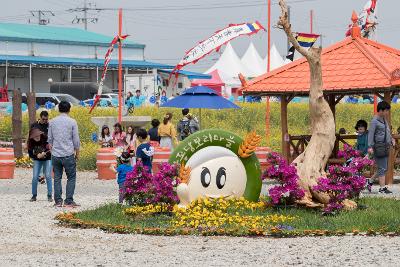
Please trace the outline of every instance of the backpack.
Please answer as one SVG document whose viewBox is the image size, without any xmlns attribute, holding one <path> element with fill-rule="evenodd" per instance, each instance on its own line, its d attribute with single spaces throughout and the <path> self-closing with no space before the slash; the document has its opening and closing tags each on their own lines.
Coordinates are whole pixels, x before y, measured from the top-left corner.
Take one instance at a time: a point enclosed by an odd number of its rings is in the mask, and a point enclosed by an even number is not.
<svg viewBox="0 0 400 267">
<path fill-rule="evenodd" d="M 190 124 L 190 120 L 182 120 L 180 121 L 181 125 L 181 139 L 183 140 L 191 134 Z"/>
</svg>

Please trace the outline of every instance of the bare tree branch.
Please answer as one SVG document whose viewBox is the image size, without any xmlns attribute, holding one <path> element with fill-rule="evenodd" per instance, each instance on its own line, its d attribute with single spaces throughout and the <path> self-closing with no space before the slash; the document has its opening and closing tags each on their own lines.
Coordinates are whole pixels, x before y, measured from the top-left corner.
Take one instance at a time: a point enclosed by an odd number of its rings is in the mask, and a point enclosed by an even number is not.
<svg viewBox="0 0 400 267">
<path fill-rule="evenodd" d="M 288 16 L 288 10 L 286 2 L 283 0 L 279 0 L 279 4 L 281 8 L 281 15 L 278 22 L 278 25 L 282 27 L 289 39 L 289 40 L 297 51 L 309 60 L 311 56 L 311 55 L 310 51 L 308 51 L 300 46 L 298 42 L 294 36 L 292 31 L 291 28 L 291 24 L 289 23 Z"/>
</svg>

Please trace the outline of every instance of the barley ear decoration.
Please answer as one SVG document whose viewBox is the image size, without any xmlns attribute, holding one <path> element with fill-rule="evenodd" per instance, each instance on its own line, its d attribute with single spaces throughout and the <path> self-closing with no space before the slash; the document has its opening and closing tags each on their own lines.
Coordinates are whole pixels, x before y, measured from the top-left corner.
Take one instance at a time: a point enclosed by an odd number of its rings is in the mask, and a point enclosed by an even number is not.
<svg viewBox="0 0 400 267">
<path fill-rule="evenodd" d="M 248 133 L 246 137 L 242 143 L 239 147 L 238 151 L 238 155 L 242 158 L 247 158 L 251 156 L 256 149 L 259 144 L 260 144 L 262 138 L 259 134 L 258 136 L 255 131 L 251 131 L 253 132 Z"/>
<path fill-rule="evenodd" d="M 189 181 L 191 172 L 191 168 L 189 167 L 185 167 L 185 165 L 182 161 L 179 171 L 179 180 L 183 183 L 187 184 Z"/>
</svg>

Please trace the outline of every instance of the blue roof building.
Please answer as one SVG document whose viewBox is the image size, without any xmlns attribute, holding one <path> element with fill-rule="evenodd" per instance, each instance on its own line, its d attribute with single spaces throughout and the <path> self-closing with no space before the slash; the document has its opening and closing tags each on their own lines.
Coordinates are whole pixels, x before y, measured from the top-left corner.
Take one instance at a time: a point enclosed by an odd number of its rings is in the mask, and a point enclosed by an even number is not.
<svg viewBox="0 0 400 267">
<path fill-rule="evenodd" d="M 10 90 L 20 88 L 23 93 L 32 90 L 39 92 L 49 92 L 49 80 L 56 82 L 99 82 L 104 61 L 104 56 L 113 37 L 76 28 L 24 24 L 0 23 L 0 84 L 7 84 Z M 135 74 L 154 73 L 155 69 L 171 70 L 173 66 L 146 61 L 144 54 L 145 45 L 134 42 L 129 36 L 123 43 L 123 62 L 124 74 Z M 117 88 L 117 75 L 116 70 L 118 66 L 117 58 L 118 54 L 115 49 L 109 68 L 105 85 L 111 88 Z M 181 72 L 182 76 L 188 74 L 192 78 L 207 78 L 209 75 L 187 72 Z M 183 87 L 191 86 L 186 84 L 179 83 Z"/>
</svg>

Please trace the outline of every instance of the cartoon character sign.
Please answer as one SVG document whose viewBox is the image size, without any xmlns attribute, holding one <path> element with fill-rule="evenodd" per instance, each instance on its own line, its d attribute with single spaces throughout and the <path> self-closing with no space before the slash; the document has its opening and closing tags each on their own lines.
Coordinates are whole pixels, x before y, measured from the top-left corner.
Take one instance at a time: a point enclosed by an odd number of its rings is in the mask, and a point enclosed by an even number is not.
<svg viewBox="0 0 400 267">
<path fill-rule="evenodd" d="M 213 129 L 198 132 L 185 139 L 174 151 L 170 158 L 170 163 L 179 163 L 181 166 L 179 175 L 181 183 L 177 186 L 177 193 L 180 200 L 180 206 L 186 206 L 192 201 L 202 197 L 213 198 L 217 198 L 244 197 L 249 200 L 257 201 L 259 197 L 261 189 L 261 171 L 259 162 L 254 152 L 261 139 L 255 132 L 248 134 L 245 140 L 232 133 L 225 131 Z"/>
</svg>

